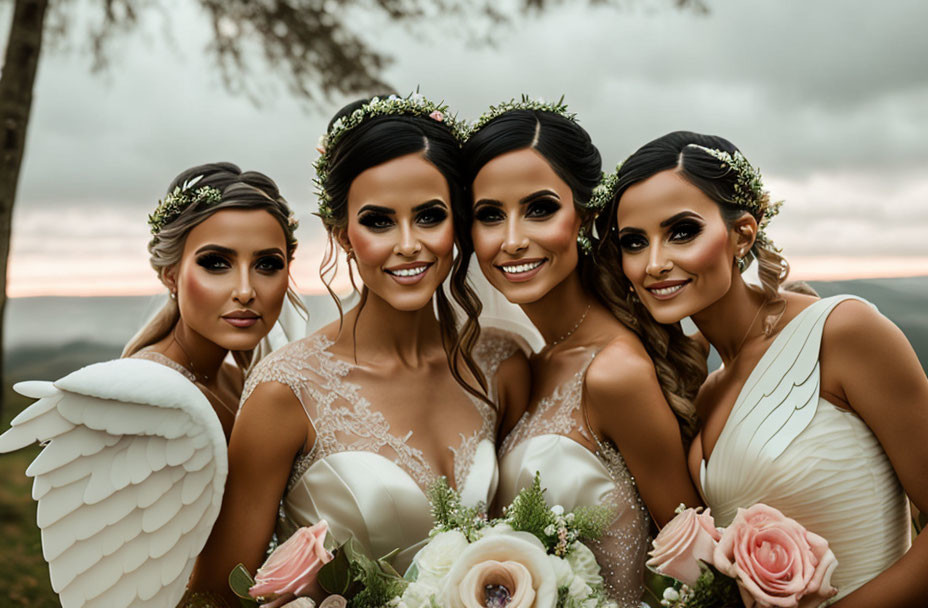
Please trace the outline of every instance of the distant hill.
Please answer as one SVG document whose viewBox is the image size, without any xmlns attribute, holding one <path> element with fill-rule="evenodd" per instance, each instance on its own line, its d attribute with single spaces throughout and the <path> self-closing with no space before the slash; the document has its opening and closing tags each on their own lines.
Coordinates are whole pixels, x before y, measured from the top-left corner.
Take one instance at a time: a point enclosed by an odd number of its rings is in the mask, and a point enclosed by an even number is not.
<svg viewBox="0 0 928 608">
<path fill-rule="evenodd" d="M 121 297 L 85 298 L 41 297 L 10 300 L 7 306 L 6 378 L 9 382 L 24 379 L 54 379 L 90 363 L 117 357 L 123 346 L 143 322 L 162 305 L 163 300 L 153 297 Z M 848 292 L 871 301 L 903 330 L 915 349 L 924 367 L 928 371 L 928 277 L 913 278 L 862 280 L 810 283 L 823 297 Z M 335 306 L 327 296 L 305 296 L 304 300 L 310 310 L 310 328 L 315 329 L 337 317 Z M 716 357 L 710 363 L 710 368 L 718 364 Z"/>
</svg>

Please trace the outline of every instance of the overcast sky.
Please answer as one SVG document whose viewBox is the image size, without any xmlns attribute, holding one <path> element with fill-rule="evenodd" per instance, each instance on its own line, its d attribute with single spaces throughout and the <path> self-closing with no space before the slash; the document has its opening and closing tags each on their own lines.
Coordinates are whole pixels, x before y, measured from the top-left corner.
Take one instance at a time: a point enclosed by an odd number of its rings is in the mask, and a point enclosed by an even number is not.
<svg viewBox="0 0 928 608">
<path fill-rule="evenodd" d="M 735 142 L 762 171 L 773 196 L 787 201 L 768 232 L 793 262 L 795 276 L 819 278 L 928 274 L 928 38 L 928 3 L 918 0 L 875 2 L 852 0 L 707 0 L 709 15 L 666 8 L 671 2 L 626 0 L 621 8 L 591 7 L 579 1 L 492 31 L 493 46 L 476 45 L 451 22 L 399 27 L 376 15 L 357 15 L 357 28 L 377 50 L 395 56 L 384 76 L 403 94 L 417 87 L 429 97 L 446 99 L 463 117 L 476 118 L 487 105 L 522 94 L 565 99 L 599 146 L 609 169 L 645 142 L 671 130 L 688 129 L 723 135 Z M 92 75 L 81 22 L 73 27 L 67 50 L 43 53 L 15 215 L 9 289 L 10 295 L 152 293 L 160 289 L 146 261 L 147 217 L 173 176 L 190 165 L 227 159 L 273 176 L 302 219 L 296 276 L 303 291 L 319 290 L 316 271 L 323 244 L 311 188 L 315 144 L 330 116 L 349 99 L 335 98 L 313 109 L 293 98 L 279 80 L 265 74 L 260 106 L 227 92 L 205 49 L 210 40 L 210 24 L 192 1 L 168 0 L 170 20 L 155 12 L 143 12 L 141 27 L 112 46 L 112 64 L 104 74 Z M 90 19 L 96 12 L 85 9 L 75 17 Z M 9 19 L 8 3 L 0 12 L 5 26 Z"/>
</svg>

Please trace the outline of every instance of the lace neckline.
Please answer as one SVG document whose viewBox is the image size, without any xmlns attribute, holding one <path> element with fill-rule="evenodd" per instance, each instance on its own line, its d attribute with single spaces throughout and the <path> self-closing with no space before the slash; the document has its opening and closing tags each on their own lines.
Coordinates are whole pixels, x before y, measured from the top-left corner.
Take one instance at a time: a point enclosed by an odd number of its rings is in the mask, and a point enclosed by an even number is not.
<svg viewBox="0 0 928 608">
<path fill-rule="evenodd" d="M 329 348 L 335 343 L 323 334 L 316 334 L 301 341 L 288 345 L 261 363 L 250 376 L 243 397 L 244 402 L 256 385 L 264 381 L 275 380 L 289 385 L 304 407 L 316 432 L 316 439 L 311 449 L 296 458 L 288 486 L 292 487 L 313 463 L 335 453 L 354 451 L 372 452 L 384 456 L 402 468 L 424 491 L 439 477 L 421 450 L 408 442 L 415 432 L 411 429 L 404 435 L 396 434 L 387 418 L 363 392 L 363 386 L 349 378 L 352 371 L 359 368 L 358 364 L 336 357 Z M 454 485 L 460 489 L 467 480 L 479 443 L 487 439 L 492 440 L 495 433 L 496 412 L 494 408 L 462 390 L 481 417 L 479 426 L 471 432 L 461 432 L 458 447 L 447 446 L 452 453 Z M 491 355 L 490 366 L 497 363 Z"/>
</svg>

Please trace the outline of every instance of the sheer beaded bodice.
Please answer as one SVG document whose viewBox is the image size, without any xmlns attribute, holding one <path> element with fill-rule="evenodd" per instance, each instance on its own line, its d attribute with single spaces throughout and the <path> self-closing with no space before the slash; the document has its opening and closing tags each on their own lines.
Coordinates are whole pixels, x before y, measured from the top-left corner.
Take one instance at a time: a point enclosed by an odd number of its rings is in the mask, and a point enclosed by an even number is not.
<svg viewBox="0 0 928 608">
<path fill-rule="evenodd" d="M 620 452 L 610 442 L 601 440 L 591 431 L 583 410 L 583 388 L 586 371 L 596 354 L 591 352 L 578 371 L 524 414 L 500 446 L 500 485 L 497 500 L 500 505 L 509 504 L 520 489 L 530 484 L 536 472 L 540 473 L 549 504 L 558 504 L 569 510 L 581 506 L 604 504 L 615 509 L 615 519 L 602 538 L 589 544 L 602 568 L 607 590 L 612 598 L 623 607 L 638 607 L 643 588 L 642 575 L 648 542 L 650 519 L 638 493 L 637 488 Z M 571 436 L 582 438 L 586 445 Z M 587 445 L 596 446 L 593 452 Z"/>
<path fill-rule="evenodd" d="M 493 441 L 496 428 L 496 409 L 456 385 L 453 394 L 443 390 L 430 410 L 411 420 L 380 406 L 385 401 L 382 389 L 372 390 L 364 384 L 364 370 L 354 362 L 342 360 L 329 351 L 333 343 L 320 333 L 284 347 L 259 363 L 248 379 L 242 398 L 243 404 L 258 384 L 272 381 L 287 385 L 300 401 L 315 431 L 315 441 L 310 449 L 295 460 L 282 505 L 285 524 L 280 531 L 284 536 L 292 525 L 305 525 L 326 518 L 334 541 L 340 542 L 353 535 L 379 557 L 399 547 L 402 551 L 395 564 L 402 568 L 431 528 L 431 514 L 425 491 L 443 473 L 439 461 L 442 449 L 451 459 L 446 474 L 468 504 L 486 503 L 493 499 L 498 478 Z M 487 331 L 475 349 L 474 356 L 491 385 L 499 365 L 520 347 L 504 332 Z"/>
</svg>

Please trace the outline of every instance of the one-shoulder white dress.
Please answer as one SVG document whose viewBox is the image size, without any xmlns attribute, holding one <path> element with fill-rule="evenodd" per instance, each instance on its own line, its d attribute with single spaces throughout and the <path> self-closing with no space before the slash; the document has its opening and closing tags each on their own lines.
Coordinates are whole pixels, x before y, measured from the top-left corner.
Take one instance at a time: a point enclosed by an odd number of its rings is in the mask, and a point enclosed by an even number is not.
<svg viewBox="0 0 928 608">
<path fill-rule="evenodd" d="M 588 544 L 601 566 L 607 592 L 622 608 L 639 607 L 643 588 L 642 576 L 648 543 L 650 518 L 622 456 L 614 445 L 595 436 L 587 422 L 583 406 L 583 385 L 586 372 L 596 353 L 591 351 L 587 360 L 574 375 L 522 417 L 499 447 L 500 479 L 497 503 L 507 506 L 521 489 L 532 484 L 536 472 L 540 472 L 542 486 L 546 488 L 545 497 L 550 505 L 559 504 L 567 510 L 582 506 L 605 505 L 615 509 L 615 519 L 602 539 Z M 576 433 L 597 447 L 595 453 L 568 435 Z"/>
<path fill-rule="evenodd" d="M 912 541 L 908 500 L 887 456 L 874 434 L 856 413 L 835 406 L 820 395 L 819 351 L 825 320 L 836 305 L 854 296 L 835 296 L 821 300 L 806 308 L 786 325 L 757 364 L 741 390 L 709 460 L 702 462 L 700 476 L 702 494 L 719 526 L 729 525 L 739 507 L 746 508 L 761 501 L 785 513 L 828 541 L 839 563 L 831 582 L 840 590 L 834 601 L 854 591 L 887 568 L 907 551 Z"/>
<path fill-rule="evenodd" d="M 400 428 L 378 405 L 377 395 L 365 391 L 365 387 L 353 380 L 357 365 L 334 357 L 329 351 L 332 343 L 325 337 L 317 334 L 285 346 L 261 361 L 247 380 L 242 399 L 243 404 L 257 385 L 271 380 L 287 385 L 301 402 L 315 430 L 316 439 L 311 451 L 296 457 L 282 503 L 278 528 L 278 540 L 282 541 L 299 526 L 310 525 L 324 518 L 329 524 L 329 540 L 338 545 L 353 535 L 376 559 L 398 549 L 393 565 L 402 573 L 425 542 L 433 523 L 426 490 L 439 477 L 416 442 L 428 439 L 427 429 Z M 461 493 L 464 503 L 471 506 L 492 501 L 499 481 L 494 441 L 497 417 L 495 408 L 461 389 L 474 408 L 469 417 L 470 427 L 459 429 L 457 445 L 447 446 L 453 455 L 453 479 L 449 479 Z M 500 363 L 520 349 L 519 343 L 505 331 L 484 331 L 473 354 L 491 386 Z"/>
</svg>

